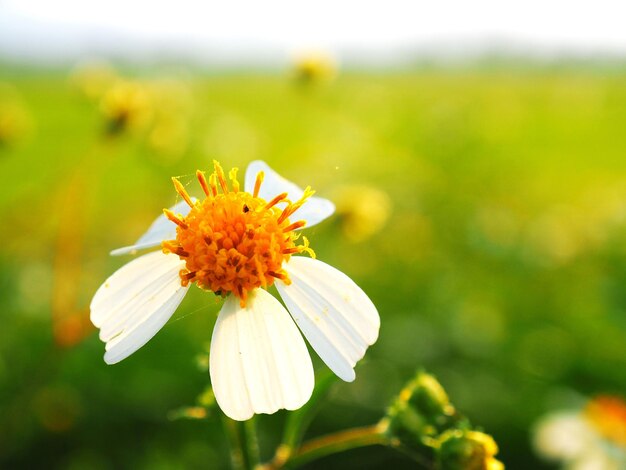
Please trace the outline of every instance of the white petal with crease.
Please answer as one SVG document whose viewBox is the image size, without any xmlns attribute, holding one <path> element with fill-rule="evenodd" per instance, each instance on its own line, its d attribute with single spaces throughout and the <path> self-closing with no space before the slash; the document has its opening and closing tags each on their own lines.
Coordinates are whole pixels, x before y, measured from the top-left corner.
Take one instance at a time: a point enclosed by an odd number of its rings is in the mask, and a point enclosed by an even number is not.
<svg viewBox="0 0 626 470">
<path fill-rule="evenodd" d="M 161 245 L 162 241 L 176 239 L 176 225 L 163 214 L 156 218 L 147 231 L 132 245 L 116 249 L 110 252 L 112 256 L 127 254 L 134 254 L 136 251 Z M 182 201 L 170 208 L 172 212 L 186 216 L 191 209 L 185 201 Z M 192 198 L 193 202 L 197 199 Z"/>
<path fill-rule="evenodd" d="M 251 193 L 253 192 L 257 174 L 262 170 L 265 174 L 263 183 L 260 189 L 259 196 L 267 201 L 272 199 L 279 194 L 286 192 L 293 203 L 303 195 L 303 190 L 295 184 L 282 177 L 264 162 L 258 160 L 250 163 L 247 168 L 245 178 L 245 191 Z M 289 219 L 293 221 L 304 220 L 307 222 L 305 228 L 313 226 L 327 218 L 333 214 L 335 210 L 335 206 L 330 200 L 314 196 L 307 200 L 303 206 L 295 212 Z M 286 203 L 278 204 L 279 207 L 284 207 Z"/>
<path fill-rule="evenodd" d="M 284 266 L 292 283 L 288 285 L 282 282 L 276 283 L 279 292 L 292 316 L 302 332 L 313 348 L 330 369 L 343 380 L 351 381 L 355 379 L 354 365 L 363 357 L 368 346 L 377 341 L 380 324 L 380 318 L 374 305 L 364 292 L 346 275 L 325 263 L 314 259 L 298 256 L 294 256 Z"/>
<path fill-rule="evenodd" d="M 212 336 L 210 355 L 210 371 L 212 386 L 217 402 L 226 415 L 236 420 L 246 420 L 256 413 L 273 413 L 280 409 L 294 410 L 299 408 L 310 399 L 314 384 L 313 368 L 307 348 L 301 335 L 288 313 L 276 298 L 264 290 L 257 289 L 249 293 L 245 308 L 240 308 L 239 299 L 232 295 L 226 300 L 219 314 Z"/>
<path fill-rule="evenodd" d="M 179 272 L 185 265 L 176 255 L 166 255 L 159 251 L 142 256 L 125 265 L 108 278 L 97 291 L 90 305 L 90 317 L 93 324 L 100 329 L 100 339 L 106 342 L 105 362 L 112 364 L 119 362 L 136 351 L 146 343 L 164 326 L 178 306 L 187 292 L 187 288 L 181 286 Z"/>
</svg>

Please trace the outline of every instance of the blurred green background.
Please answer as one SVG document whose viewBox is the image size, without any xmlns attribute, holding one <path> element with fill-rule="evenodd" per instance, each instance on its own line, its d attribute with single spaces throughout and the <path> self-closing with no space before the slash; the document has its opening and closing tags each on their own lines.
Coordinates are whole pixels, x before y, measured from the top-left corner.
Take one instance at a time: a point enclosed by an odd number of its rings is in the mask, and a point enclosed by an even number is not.
<svg viewBox="0 0 626 470">
<path fill-rule="evenodd" d="M 193 289 L 165 328 L 141 350 L 115 367 L 103 363 L 104 348 L 88 319 L 89 300 L 105 278 L 131 258 L 108 257 L 109 250 L 134 242 L 159 212 L 177 200 L 169 177 L 176 175 L 198 195 L 193 178 L 196 169 L 210 169 L 212 158 L 243 171 L 250 160 L 262 159 L 291 180 L 337 202 L 341 213 L 306 232 L 319 258 L 347 273 L 369 294 L 382 315 L 380 338 L 357 368 L 357 379 L 352 385 L 337 382 L 306 435 L 311 436 L 376 421 L 406 380 L 422 367 L 436 375 L 459 410 L 497 439 L 501 458 L 509 469 L 548 468 L 530 450 L 530 429 L 539 416 L 596 393 L 624 393 L 626 383 L 626 68 L 573 64 L 535 66 L 504 64 L 422 68 L 393 72 L 343 72 L 333 80 L 297 80 L 287 73 L 206 73 L 159 70 L 120 73 L 141 88 L 121 97 L 122 104 L 103 105 L 97 89 L 89 100 L 85 84 L 98 84 L 98 74 L 0 68 L 0 208 L 3 226 L 0 249 L 0 464 L 2 468 L 225 468 L 229 458 L 217 410 L 204 419 L 171 420 L 171 411 L 192 404 L 210 381 L 202 360 L 220 304 L 212 295 Z M 390 449 L 371 448 L 338 455 L 307 468 L 413 468 L 413 463 Z M 285 412 L 259 418 L 264 459 L 270 457 L 279 438 Z M 325 366 L 316 359 L 317 375 Z"/>
</svg>

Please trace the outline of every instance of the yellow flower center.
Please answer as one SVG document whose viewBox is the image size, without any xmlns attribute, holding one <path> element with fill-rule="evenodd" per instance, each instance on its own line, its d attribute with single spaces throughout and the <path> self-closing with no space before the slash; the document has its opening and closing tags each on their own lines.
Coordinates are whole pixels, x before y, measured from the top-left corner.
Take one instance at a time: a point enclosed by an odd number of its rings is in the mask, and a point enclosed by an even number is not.
<svg viewBox="0 0 626 470">
<path fill-rule="evenodd" d="M 622 399 L 616 396 L 605 395 L 596 397 L 589 402 L 585 408 L 586 416 L 601 435 L 618 446 L 626 448 L 626 402 Z"/>
<path fill-rule="evenodd" d="M 223 296 L 232 293 L 240 299 L 241 306 L 244 307 L 248 292 L 255 288 L 271 286 L 277 278 L 289 284 L 288 276 L 282 265 L 292 254 L 306 252 L 315 257 L 304 236 L 302 245 L 295 245 L 300 236 L 295 230 L 304 226 L 304 221 L 290 222 L 289 217 L 314 193 L 308 187 L 296 202 L 288 201 L 286 193 L 279 194 L 269 202 L 257 196 L 265 175 L 261 171 L 257 176 L 253 194 L 240 191 L 236 167 L 229 173 L 232 189 L 229 189 L 224 173 L 219 163 L 214 161 L 214 171 L 207 180 L 203 172 L 198 171 L 196 175 L 206 195 L 205 200 L 193 202 L 178 179 L 172 178 L 177 191 L 191 208 L 187 216 L 177 215 L 166 209 L 164 214 L 178 226 L 176 239 L 162 242 L 164 253 L 175 253 L 187 264 L 180 274 L 182 286 L 186 286 L 193 281 L 201 288 Z M 282 210 L 276 206 L 281 202 L 287 204 Z"/>
</svg>

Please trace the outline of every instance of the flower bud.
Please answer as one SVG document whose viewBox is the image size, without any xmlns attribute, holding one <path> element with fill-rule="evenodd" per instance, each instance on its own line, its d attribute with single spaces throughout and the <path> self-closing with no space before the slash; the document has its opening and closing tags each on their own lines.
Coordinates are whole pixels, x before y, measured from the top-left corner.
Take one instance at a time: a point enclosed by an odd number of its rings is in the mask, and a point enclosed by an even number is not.
<svg viewBox="0 0 626 470">
<path fill-rule="evenodd" d="M 481 432 L 477 431 L 450 430 L 441 435 L 436 468 L 442 470 L 503 470 L 504 466 L 501 462 L 494 458 L 498 451 L 497 445 L 491 436 Z"/>
<path fill-rule="evenodd" d="M 441 432 L 449 427 L 457 420 L 454 408 L 450 403 L 447 395 L 444 389 L 434 377 L 428 374 L 419 372 L 417 376 L 404 387 L 389 408 L 386 416 L 388 436 L 393 439 L 397 439 L 400 443 L 410 448 L 420 448 L 432 446 L 432 440 Z"/>
</svg>

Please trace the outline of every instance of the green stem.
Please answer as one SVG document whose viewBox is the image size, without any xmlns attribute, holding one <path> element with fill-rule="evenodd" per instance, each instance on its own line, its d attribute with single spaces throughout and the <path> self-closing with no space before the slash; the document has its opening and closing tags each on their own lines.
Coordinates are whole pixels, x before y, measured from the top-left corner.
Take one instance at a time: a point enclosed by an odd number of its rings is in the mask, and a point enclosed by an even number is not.
<svg viewBox="0 0 626 470">
<path fill-rule="evenodd" d="M 243 423 L 243 433 L 245 445 L 246 459 L 249 469 L 255 469 L 260 463 L 260 452 L 257 434 L 256 423 L 255 416 Z"/>
<path fill-rule="evenodd" d="M 315 388 L 311 397 L 307 403 L 299 409 L 288 414 L 288 416 L 282 441 L 280 448 L 284 452 L 290 453 L 299 445 L 306 428 L 308 426 L 314 415 L 322 403 L 330 388 L 336 381 L 336 376 L 329 371 L 324 373 L 317 379 Z"/>
<path fill-rule="evenodd" d="M 230 455 L 231 463 L 233 470 L 245 470 L 246 468 L 244 461 L 244 455 L 242 441 L 239 431 L 239 424 L 224 415 L 222 419 L 227 438 Z"/>
<path fill-rule="evenodd" d="M 387 437 L 382 434 L 378 425 L 364 427 L 351 429 L 308 441 L 298 450 L 288 462 L 288 466 L 298 466 L 319 458 L 332 454 L 355 448 L 373 445 L 385 445 L 387 442 Z"/>
<path fill-rule="evenodd" d="M 390 445 L 389 441 L 384 432 L 385 428 L 380 424 L 363 427 L 346 430 L 311 440 L 303 444 L 297 451 L 290 453 L 288 449 L 284 448 L 279 448 L 274 459 L 269 463 L 261 467 L 262 470 L 276 470 L 286 467 L 290 468 L 299 466 L 322 457 L 347 450 L 372 445 Z"/>
<path fill-rule="evenodd" d="M 223 415 L 223 421 L 230 450 L 231 464 L 234 470 L 252 470 L 258 467 L 260 462 L 260 455 L 255 421 L 253 416 L 253 418 L 244 422 L 237 422 Z"/>
</svg>

